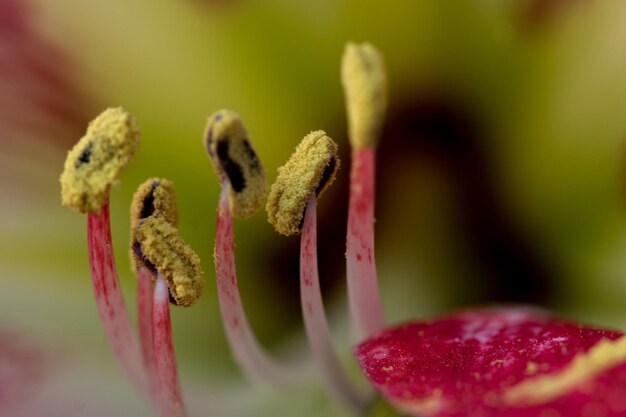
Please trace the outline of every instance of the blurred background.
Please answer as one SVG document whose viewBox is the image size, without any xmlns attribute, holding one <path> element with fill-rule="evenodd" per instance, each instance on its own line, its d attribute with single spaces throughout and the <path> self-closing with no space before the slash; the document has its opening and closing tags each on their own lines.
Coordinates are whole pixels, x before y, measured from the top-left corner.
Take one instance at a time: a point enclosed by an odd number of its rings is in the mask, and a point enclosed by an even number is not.
<svg viewBox="0 0 626 417">
<path fill-rule="evenodd" d="M 61 207 L 58 180 L 66 153 L 82 134 L 88 122 L 106 107 L 122 105 L 137 118 L 143 132 L 141 150 L 111 195 L 113 239 L 120 277 L 130 311 L 134 312 L 135 277 L 130 273 L 127 253 L 129 203 L 135 188 L 148 177 L 159 176 L 174 180 L 178 193 L 181 234 L 202 257 L 208 287 L 199 305 L 187 310 L 173 309 L 174 336 L 182 383 L 193 416 L 342 415 L 342 410 L 329 401 L 312 366 L 300 383 L 278 389 L 250 387 L 234 366 L 222 331 L 215 291 L 212 255 L 218 186 L 201 141 L 207 115 L 223 107 L 239 111 L 271 182 L 300 139 L 311 130 L 323 129 L 340 144 L 343 164 L 339 180 L 320 202 L 320 270 L 324 294 L 342 355 L 354 369 L 349 348 L 356 342 L 347 325 L 344 263 L 349 153 L 338 63 L 346 41 L 368 41 L 381 48 L 388 69 L 390 104 L 379 156 L 376 237 L 380 286 L 389 321 L 395 323 L 483 304 L 523 303 L 544 307 L 569 318 L 626 330 L 626 157 L 626 3 L 620 0 L 494 0 L 366 2 L 354 0 L 162 0 L 0 0 L 0 373 L 0 416 L 148 416 L 150 412 L 123 376 L 106 344 L 93 299 L 87 261 L 86 217 Z M 310 358 L 303 340 L 298 291 L 298 239 L 277 236 L 261 212 L 236 224 L 238 269 L 242 295 L 251 323 L 264 345 L 278 356 Z"/>
</svg>

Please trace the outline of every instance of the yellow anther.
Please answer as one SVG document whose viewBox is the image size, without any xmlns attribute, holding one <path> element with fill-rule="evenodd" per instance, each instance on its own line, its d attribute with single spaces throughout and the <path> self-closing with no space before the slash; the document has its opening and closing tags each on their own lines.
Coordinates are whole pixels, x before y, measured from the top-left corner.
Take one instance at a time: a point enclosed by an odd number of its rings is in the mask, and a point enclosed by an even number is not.
<svg viewBox="0 0 626 417">
<path fill-rule="evenodd" d="M 269 222 L 273 225 L 276 231 L 285 235 L 292 235 L 300 233 L 306 204 L 315 191 L 319 196 L 333 181 L 340 164 L 337 154 L 338 145 L 321 130 L 312 132 L 301 141 L 286 164 L 279 168 L 277 178 L 270 191 L 266 208 Z"/>
<path fill-rule="evenodd" d="M 177 228 L 178 216 L 175 189 L 173 183 L 168 180 L 160 178 L 150 178 L 139 186 L 133 197 L 131 205 L 131 266 L 132 270 L 136 270 L 136 265 L 142 263 L 133 247 L 134 243 L 134 232 L 140 221 L 150 216 L 160 217 Z"/>
<path fill-rule="evenodd" d="M 383 59 L 379 51 L 373 45 L 366 43 L 361 44 L 347 43 L 342 60 L 341 74 L 345 95 L 348 118 L 350 143 L 353 148 L 373 147 L 377 145 L 383 126 L 387 104 L 387 82 Z"/>
<path fill-rule="evenodd" d="M 263 204 L 267 195 L 268 185 L 263 167 L 249 141 L 247 132 L 239 117 L 235 112 L 228 110 L 220 110 L 209 117 L 205 133 L 205 145 L 219 179 L 222 182 L 228 181 L 230 185 L 229 190 L 230 209 L 234 217 L 245 218 L 255 213 Z"/>
<path fill-rule="evenodd" d="M 106 200 L 111 187 L 132 158 L 139 144 L 140 131 L 134 118 L 121 108 L 109 108 L 90 123 L 85 134 L 67 155 L 63 172 L 60 176 L 62 204 L 74 210 L 81 212 L 99 212 Z"/>
<path fill-rule="evenodd" d="M 187 307 L 195 303 L 202 293 L 204 288 L 203 270 L 198 256 L 189 245 L 185 243 L 174 226 L 162 218 L 151 216 L 139 223 L 134 233 L 134 239 L 137 243 L 138 257 L 147 269 L 154 273 L 160 273 L 166 281 L 170 292 L 171 298 L 176 305 Z"/>
</svg>

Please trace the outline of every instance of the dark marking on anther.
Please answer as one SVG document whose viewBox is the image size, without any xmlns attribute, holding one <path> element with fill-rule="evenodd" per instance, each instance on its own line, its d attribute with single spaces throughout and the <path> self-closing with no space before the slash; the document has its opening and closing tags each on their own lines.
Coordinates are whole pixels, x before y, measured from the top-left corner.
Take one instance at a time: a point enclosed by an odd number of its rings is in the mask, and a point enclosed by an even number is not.
<svg viewBox="0 0 626 417">
<path fill-rule="evenodd" d="M 317 196 L 323 190 L 325 186 L 332 177 L 336 170 L 337 163 L 335 157 L 330 159 L 328 164 L 324 170 L 319 184 L 315 191 Z"/>
<path fill-rule="evenodd" d="M 214 155 L 212 148 L 213 136 L 213 129 L 214 128 L 210 127 L 207 134 L 206 141 L 205 145 L 210 157 L 213 159 Z"/>
<path fill-rule="evenodd" d="M 140 243 L 138 241 L 134 241 L 132 245 L 133 252 L 134 252 L 141 261 L 146 268 L 155 276 L 159 273 L 158 272 L 155 265 L 150 262 L 145 256 L 142 251 Z"/>
<path fill-rule="evenodd" d="M 179 306 L 178 302 L 175 299 L 172 295 L 171 292 L 168 291 L 168 294 L 170 303 L 174 305 Z"/>
<path fill-rule="evenodd" d="M 217 153 L 221 168 L 228 178 L 234 191 L 238 193 L 243 191 L 246 186 L 246 183 L 241 166 L 231 159 L 229 155 L 229 143 L 226 138 L 218 142 L 217 147 Z"/>
<path fill-rule="evenodd" d="M 154 195 L 155 191 L 159 184 L 156 180 L 151 185 L 151 189 L 144 199 L 142 203 L 142 208 L 140 216 L 140 219 L 144 219 L 150 216 L 154 213 L 155 209 L 154 202 Z"/>
<path fill-rule="evenodd" d="M 138 241 L 134 241 L 132 247 L 133 251 L 141 261 L 146 268 L 150 271 L 150 273 L 156 277 L 158 275 L 158 271 L 155 265 L 150 262 L 144 255 L 142 251 L 140 243 Z M 168 296 L 170 303 L 178 306 L 179 305 L 168 289 Z"/>
<path fill-rule="evenodd" d="M 90 161 L 93 149 L 93 142 L 89 142 L 89 143 L 85 149 L 84 149 L 75 163 L 75 168 L 79 168 L 81 165 L 88 164 Z"/>
<path fill-rule="evenodd" d="M 252 148 L 248 140 L 244 140 L 243 143 L 244 151 L 249 163 L 250 168 L 254 171 L 258 173 L 258 172 L 262 171 L 261 165 L 258 157 L 255 152 Z"/>
</svg>

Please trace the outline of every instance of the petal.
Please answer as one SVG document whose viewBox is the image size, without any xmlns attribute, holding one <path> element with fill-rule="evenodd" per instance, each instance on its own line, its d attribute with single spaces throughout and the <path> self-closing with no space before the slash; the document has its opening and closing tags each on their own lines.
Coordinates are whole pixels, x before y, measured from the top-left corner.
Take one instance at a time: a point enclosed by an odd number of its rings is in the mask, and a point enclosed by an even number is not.
<svg viewBox="0 0 626 417">
<path fill-rule="evenodd" d="M 620 332 L 593 328 L 554 318 L 538 310 L 519 308 L 495 308 L 469 311 L 431 321 L 415 322 L 388 330 L 366 341 L 356 348 L 357 358 L 368 379 L 388 400 L 399 408 L 413 415 L 445 417 L 534 416 L 601 416 L 606 417 L 626 415 L 626 340 Z"/>
</svg>

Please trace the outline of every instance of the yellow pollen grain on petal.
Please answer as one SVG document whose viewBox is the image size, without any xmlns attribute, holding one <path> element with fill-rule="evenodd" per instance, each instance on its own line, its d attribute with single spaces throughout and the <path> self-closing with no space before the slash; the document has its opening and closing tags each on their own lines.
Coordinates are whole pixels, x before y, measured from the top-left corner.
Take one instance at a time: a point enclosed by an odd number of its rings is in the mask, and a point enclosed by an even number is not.
<svg viewBox="0 0 626 417">
<path fill-rule="evenodd" d="M 302 140 L 286 163 L 278 169 L 278 175 L 276 181 L 271 187 L 266 208 L 268 220 L 274 227 L 277 232 L 286 235 L 298 234 L 301 230 L 302 222 L 306 205 L 311 196 L 315 191 L 319 196 L 331 185 L 340 166 L 340 162 L 337 155 L 338 145 L 323 131 L 319 130 L 310 133 Z"/>
<path fill-rule="evenodd" d="M 206 148 L 220 182 L 229 181 L 229 199 L 231 211 L 234 217 L 243 218 L 251 216 L 264 204 L 268 189 L 268 185 L 265 172 L 260 160 L 252 147 L 246 130 L 238 114 L 230 110 L 221 110 L 211 115 L 208 119 L 204 137 Z"/>
<path fill-rule="evenodd" d="M 62 204 L 76 211 L 86 213 L 100 211 L 107 199 L 110 188 L 117 180 L 121 173 L 131 160 L 139 145 L 140 131 L 135 119 L 126 111 L 119 107 L 107 109 L 90 123 L 85 134 L 73 148 L 68 153 L 60 179 Z"/>
<path fill-rule="evenodd" d="M 513 405 L 522 403 L 526 405 L 541 404 L 556 399 L 602 373 L 626 361 L 626 335 L 616 340 L 605 339 L 599 342 L 588 351 L 577 355 L 566 368 L 556 373 L 528 379 L 510 388 L 504 392 L 503 398 L 507 404 Z"/>
<path fill-rule="evenodd" d="M 441 389 L 434 389 L 430 396 L 428 397 L 416 400 L 416 399 L 405 400 L 399 399 L 394 399 L 393 403 L 397 408 L 410 415 L 432 415 L 441 411 L 445 404 Z"/>
<path fill-rule="evenodd" d="M 527 363 L 527 366 L 525 371 L 525 375 L 534 375 L 538 372 L 540 367 L 539 366 L 537 363 L 531 361 Z"/>
<path fill-rule="evenodd" d="M 140 185 L 137 189 L 133 197 L 131 205 L 131 245 L 130 249 L 131 269 L 136 272 L 136 266 L 143 264 L 133 247 L 135 243 L 134 236 L 134 232 L 138 224 L 141 220 L 151 216 L 162 218 L 175 227 L 177 227 L 178 221 L 178 212 L 174 185 L 171 181 L 161 178 L 150 178 Z"/>
<path fill-rule="evenodd" d="M 185 243 L 174 226 L 162 218 L 151 216 L 140 222 L 134 232 L 135 239 L 140 245 L 142 255 L 164 278 L 167 283 L 171 297 L 176 305 L 186 307 L 193 305 L 198 299 L 204 290 L 204 275 L 199 257 L 187 243 Z"/>
<path fill-rule="evenodd" d="M 368 43 L 358 44 L 348 43 L 345 48 L 342 59 L 341 68 L 341 74 L 342 84 L 344 89 L 348 119 L 350 144 L 354 148 L 373 147 L 377 145 L 383 126 L 387 104 L 387 78 L 382 56 L 378 49 Z"/>
</svg>

